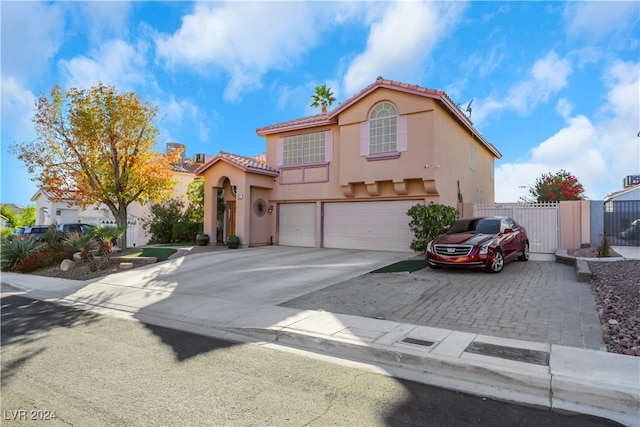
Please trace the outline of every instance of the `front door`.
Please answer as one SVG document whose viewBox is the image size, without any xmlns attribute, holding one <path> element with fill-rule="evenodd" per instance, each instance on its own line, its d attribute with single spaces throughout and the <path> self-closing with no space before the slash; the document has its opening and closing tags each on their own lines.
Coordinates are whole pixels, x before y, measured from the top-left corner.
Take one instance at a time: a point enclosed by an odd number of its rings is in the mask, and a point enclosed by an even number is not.
<svg viewBox="0 0 640 427">
<path fill-rule="evenodd" d="M 236 201 L 227 201 L 225 208 L 225 241 L 228 236 L 236 234 L 235 220 L 236 212 Z"/>
</svg>

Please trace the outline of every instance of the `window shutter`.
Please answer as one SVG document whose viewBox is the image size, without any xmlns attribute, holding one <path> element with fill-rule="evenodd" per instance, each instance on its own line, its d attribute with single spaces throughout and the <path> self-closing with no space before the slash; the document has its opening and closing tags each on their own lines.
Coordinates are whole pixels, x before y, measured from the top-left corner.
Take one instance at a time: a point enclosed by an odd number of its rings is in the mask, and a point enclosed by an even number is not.
<svg viewBox="0 0 640 427">
<path fill-rule="evenodd" d="M 369 122 L 367 121 L 362 123 L 361 124 L 361 141 L 360 152 L 361 156 L 365 156 L 369 155 Z"/>
<path fill-rule="evenodd" d="M 277 141 L 276 155 L 277 157 L 277 166 L 282 166 L 283 164 L 283 139 L 281 136 Z"/>
<path fill-rule="evenodd" d="M 333 160 L 332 157 L 333 144 L 332 131 L 330 130 L 325 132 L 325 160 L 326 162 L 330 162 Z"/>
<path fill-rule="evenodd" d="M 402 152 L 407 151 L 407 144 L 408 146 L 407 137 L 407 115 L 397 116 L 397 151 Z"/>
</svg>

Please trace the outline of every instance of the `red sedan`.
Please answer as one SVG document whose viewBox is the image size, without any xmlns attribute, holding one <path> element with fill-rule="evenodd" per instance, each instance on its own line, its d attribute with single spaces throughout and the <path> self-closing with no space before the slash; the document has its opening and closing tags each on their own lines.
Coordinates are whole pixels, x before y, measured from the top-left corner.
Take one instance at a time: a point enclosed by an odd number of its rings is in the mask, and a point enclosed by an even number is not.
<svg viewBox="0 0 640 427">
<path fill-rule="evenodd" d="M 483 268 L 495 273 L 499 273 L 507 262 L 517 259 L 523 261 L 529 261 L 529 241 L 525 228 L 509 217 L 475 217 L 460 219 L 435 239 L 428 243 L 425 255 L 429 267 L 438 268 L 447 266 L 473 268 Z"/>
</svg>

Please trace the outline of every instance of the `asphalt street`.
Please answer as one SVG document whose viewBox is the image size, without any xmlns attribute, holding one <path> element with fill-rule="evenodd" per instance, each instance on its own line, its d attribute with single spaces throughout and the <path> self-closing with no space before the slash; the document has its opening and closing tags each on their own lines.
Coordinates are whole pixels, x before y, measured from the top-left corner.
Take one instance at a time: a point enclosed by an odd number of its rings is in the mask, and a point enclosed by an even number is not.
<svg viewBox="0 0 640 427">
<path fill-rule="evenodd" d="M 342 364 L 328 363 L 318 356 L 288 349 L 230 342 L 65 307 L 8 294 L 2 294 L 1 352 L 2 360 L 2 425 L 309 425 L 522 426 L 611 426 L 619 424 L 599 418 L 505 403 L 392 378 L 351 362 Z"/>
</svg>

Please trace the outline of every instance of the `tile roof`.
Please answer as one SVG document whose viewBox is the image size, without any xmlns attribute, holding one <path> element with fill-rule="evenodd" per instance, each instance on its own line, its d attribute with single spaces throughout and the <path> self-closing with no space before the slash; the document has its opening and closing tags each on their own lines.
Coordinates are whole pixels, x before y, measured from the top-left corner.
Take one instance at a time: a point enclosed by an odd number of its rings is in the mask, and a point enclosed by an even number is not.
<svg viewBox="0 0 640 427">
<path fill-rule="evenodd" d="M 291 130 L 302 129 L 312 127 L 337 123 L 337 119 L 329 118 L 328 114 L 319 114 L 315 115 L 288 121 L 267 126 L 257 129 L 258 135 L 265 135 L 273 133 Z"/>
<path fill-rule="evenodd" d="M 245 171 L 262 174 L 276 176 L 278 175 L 278 170 L 267 165 L 266 162 L 266 152 L 257 156 L 251 157 L 243 156 L 231 153 L 220 151 L 219 154 L 198 168 L 195 173 L 199 175 L 219 161 L 225 162 L 235 166 Z"/>
<path fill-rule="evenodd" d="M 470 130 L 474 136 L 494 154 L 498 158 L 502 157 L 501 153 L 478 132 L 474 127 L 472 122 L 462 110 L 444 91 L 436 90 L 423 87 L 385 79 L 378 77 L 374 82 L 341 104 L 335 109 L 325 114 L 319 114 L 276 124 L 256 129 L 257 134 L 261 136 L 288 131 L 333 124 L 337 123 L 337 118 L 340 113 L 348 108 L 370 93 L 380 88 L 385 88 L 393 90 L 400 91 L 434 99 L 440 102 L 462 125 Z"/>
<path fill-rule="evenodd" d="M 604 199 L 604 201 L 607 201 L 611 199 L 626 193 L 640 189 L 640 184 L 637 184 L 615 192 L 608 194 Z"/>
</svg>

